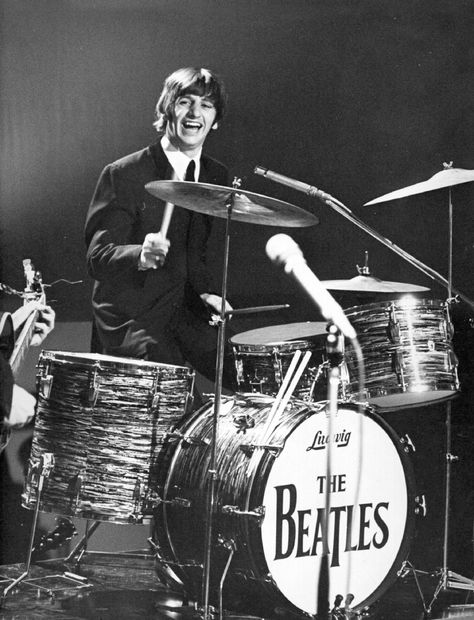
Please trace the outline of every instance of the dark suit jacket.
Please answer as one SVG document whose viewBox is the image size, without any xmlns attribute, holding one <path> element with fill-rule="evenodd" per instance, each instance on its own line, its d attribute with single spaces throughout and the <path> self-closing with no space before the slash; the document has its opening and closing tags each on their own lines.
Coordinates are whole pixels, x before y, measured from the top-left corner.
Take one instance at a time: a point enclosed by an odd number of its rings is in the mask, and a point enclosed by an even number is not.
<svg viewBox="0 0 474 620">
<path fill-rule="evenodd" d="M 98 331 L 106 352 L 111 349 L 114 353 L 134 329 L 141 329 L 157 321 L 164 326 L 183 303 L 186 295 L 198 297 L 202 293 L 215 290 L 205 265 L 206 244 L 210 233 L 212 217 L 175 206 L 168 234 L 170 249 L 164 266 L 156 270 L 138 271 L 138 262 L 142 243 L 146 234 L 159 231 L 165 203 L 147 192 L 144 187 L 150 181 L 171 178 L 172 169 L 159 143 L 127 156 L 105 167 L 100 177 L 87 215 L 85 231 L 88 271 L 95 280 L 93 295 L 93 310 Z M 199 181 L 226 186 L 228 179 L 227 169 L 217 161 L 202 154 Z M 133 355 L 134 351 L 127 351 L 123 354 Z"/>
</svg>

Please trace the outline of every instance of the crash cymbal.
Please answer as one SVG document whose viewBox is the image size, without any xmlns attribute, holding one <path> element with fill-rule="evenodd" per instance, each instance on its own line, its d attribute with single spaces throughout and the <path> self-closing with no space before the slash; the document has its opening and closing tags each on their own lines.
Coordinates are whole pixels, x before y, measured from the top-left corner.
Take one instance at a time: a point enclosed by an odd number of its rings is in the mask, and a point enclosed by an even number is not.
<svg viewBox="0 0 474 620">
<path fill-rule="evenodd" d="M 365 203 L 364 207 L 382 202 L 388 201 L 435 190 L 460 184 L 474 181 L 474 170 L 447 168 L 433 175 L 430 179 L 389 193 Z"/>
<path fill-rule="evenodd" d="M 351 279 L 345 280 L 330 280 L 322 281 L 322 283 L 328 290 L 340 290 L 373 293 L 412 293 L 424 291 L 429 291 L 427 287 L 405 283 L 386 281 L 381 280 L 373 276 L 359 275 Z"/>
<path fill-rule="evenodd" d="M 237 221 L 272 226 L 295 227 L 306 227 L 318 224 L 319 220 L 316 216 L 296 206 L 276 199 L 243 190 L 210 184 L 181 181 L 154 181 L 145 185 L 145 189 L 154 196 L 181 207 L 194 211 L 222 218 L 227 218 L 227 203 L 231 196 L 233 197 L 232 219 Z"/>
</svg>

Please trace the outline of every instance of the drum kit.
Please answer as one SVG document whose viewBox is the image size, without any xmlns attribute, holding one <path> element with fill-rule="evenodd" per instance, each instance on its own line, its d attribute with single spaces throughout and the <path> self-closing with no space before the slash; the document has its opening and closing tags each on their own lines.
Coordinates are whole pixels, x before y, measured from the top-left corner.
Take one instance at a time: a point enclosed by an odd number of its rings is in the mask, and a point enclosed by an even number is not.
<svg viewBox="0 0 474 620">
<path fill-rule="evenodd" d="M 100 522 L 133 523 L 153 522 L 153 546 L 158 579 L 197 603 L 189 612 L 195 617 L 290 617 L 352 618 L 369 613 L 368 608 L 395 582 L 408 556 L 417 513 L 421 510 L 408 447 L 383 417 L 385 412 L 446 402 L 447 408 L 459 389 L 456 358 L 451 341 L 450 302 L 413 297 L 430 290 L 410 283 L 383 281 L 371 275 L 366 265 L 355 278 L 322 282 L 328 290 L 393 295 L 392 300 L 347 308 L 344 312 L 355 329 L 363 357 L 367 379 L 361 387 L 355 343 L 349 342 L 337 356 L 338 376 L 336 414 L 327 394 L 331 361 L 327 322 L 304 322 L 258 328 L 231 337 L 238 391 L 229 397 L 221 393 L 226 321 L 230 318 L 225 308 L 231 221 L 288 227 L 311 226 L 319 222 L 315 216 L 290 204 L 240 189 L 236 180 L 232 188 L 180 181 L 156 181 L 145 186 L 151 194 L 184 208 L 226 219 L 226 228 L 214 400 L 191 413 L 188 400 L 193 391 L 194 372 L 188 368 L 102 355 L 45 351 L 40 356 L 37 379 L 38 401 L 32 449 L 23 497 L 24 507 Z M 323 191 L 260 168 L 255 172 L 321 199 L 438 282 L 454 291 L 450 282 L 366 226 L 341 203 Z M 367 203 L 372 204 L 474 180 L 474 171 L 447 168 L 430 179 Z M 446 550 L 441 586 L 474 590 L 473 582 L 448 570 Z M 186 606 L 170 609 L 174 614 L 185 613 Z"/>
</svg>

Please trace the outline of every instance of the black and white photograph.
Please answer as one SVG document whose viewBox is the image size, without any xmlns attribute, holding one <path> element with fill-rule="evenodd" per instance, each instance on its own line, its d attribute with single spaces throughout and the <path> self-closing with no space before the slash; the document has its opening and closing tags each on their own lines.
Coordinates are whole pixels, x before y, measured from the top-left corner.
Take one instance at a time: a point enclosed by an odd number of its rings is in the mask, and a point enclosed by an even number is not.
<svg viewBox="0 0 474 620">
<path fill-rule="evenodd" d="M 474 613 L 474 3 L 467 0 L 0 0 L 0 620 L 188 620 L 473 620 Z"/>
</svg>

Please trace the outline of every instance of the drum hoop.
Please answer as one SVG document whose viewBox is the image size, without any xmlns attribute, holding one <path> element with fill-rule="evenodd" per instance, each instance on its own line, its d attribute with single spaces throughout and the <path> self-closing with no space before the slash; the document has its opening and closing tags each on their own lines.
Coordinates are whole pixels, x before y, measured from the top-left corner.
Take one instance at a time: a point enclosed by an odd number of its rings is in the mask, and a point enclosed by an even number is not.
<svg viewBox="0 0 474 620">
<path fill-rule="evenodd" d="M 292 352 L 299 349 L 304 350 L 311 349 L 314 345 L 314 343 L 308 340 L 292 340 L 290 341 L 270 342 L 263 344 L 255 344 L 249 343 L 233 344 L 234 352 L 237 355 L 241 354 L 266 355 L 270 355 L 273 353 L 279 353 Z"/>
<path fill-rule="evenodd" d="M 42 350 L 39 359 L 39 363 L 46 362 L 56 362 L 70 365 L 83 366 L 87 368 L 92 368 L 96 365 L 101 365 L 106 368 L 124 368 L 149 371 L 153 372 L 160 369 L 181 370 L 193 375 L 194 371 L 189 367 L 162 363 L 139 359 L 107 355 L 95 353 L 74 352 L 51 350 Z"/>
<path fill-rule="evenodd" d="M 443 300 L 435 299 L 423 299 L 413 298 L 408 301 L 408 299 L 404 304 L 403 297 L 396 299 L 380 302 L 374 302 L 369 304 L 359 305 L 355 305 L 344 309 L 344 314 L 349 315 L 358 312 L 385 308 L 389 309 L 393 304 L 397 308 L 404 309 L 402 308 L 410 307 L 417 308 L 425 306 L 441 309 L 446 308 L 447 302 Z"/>
</svg>

